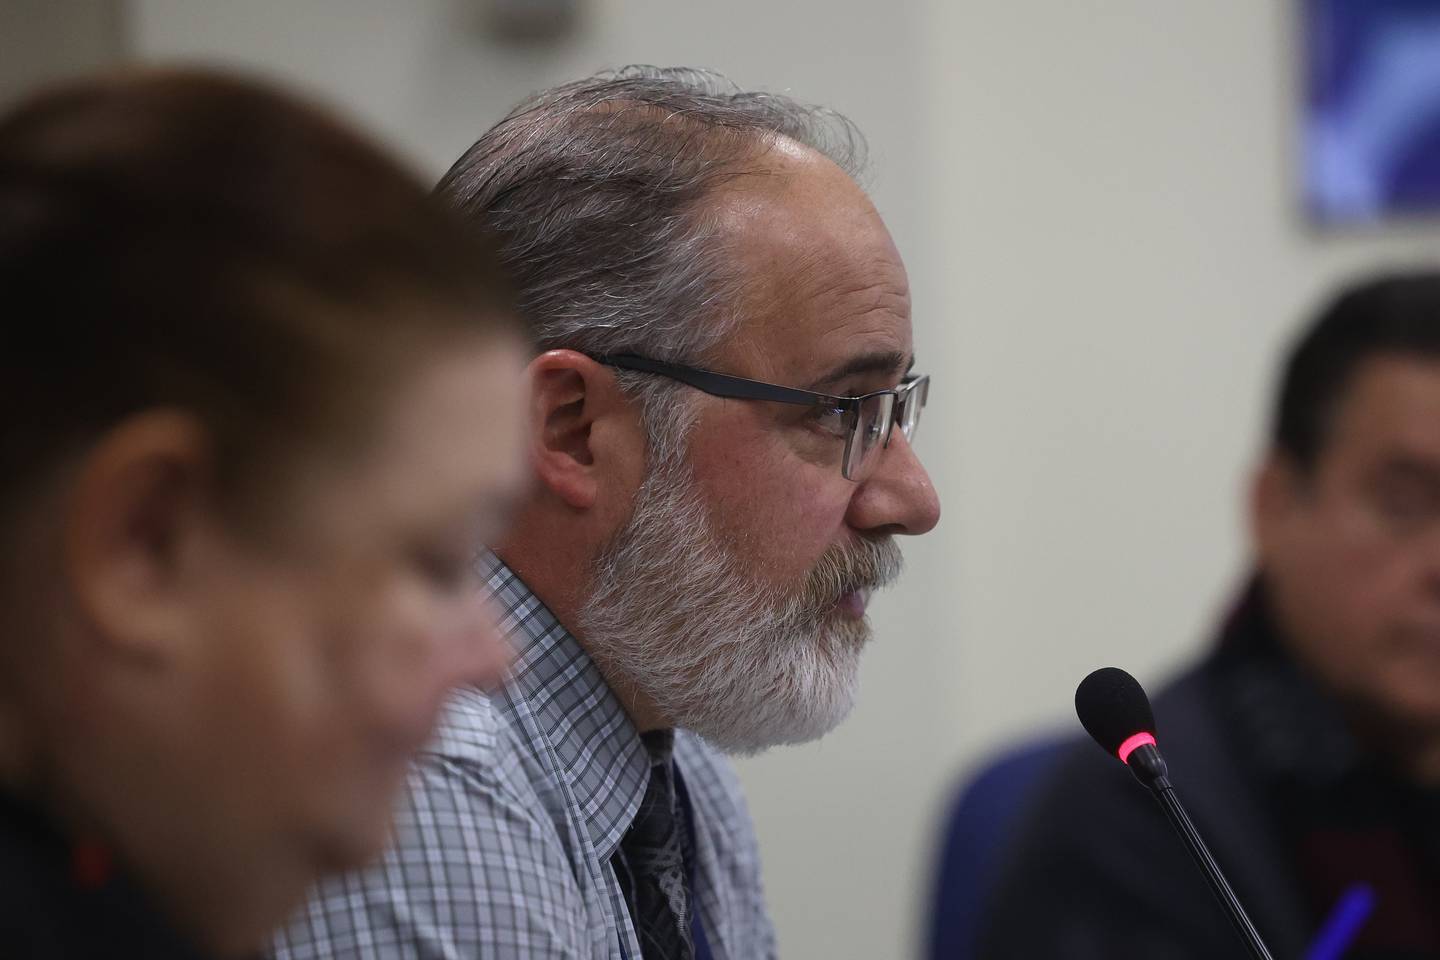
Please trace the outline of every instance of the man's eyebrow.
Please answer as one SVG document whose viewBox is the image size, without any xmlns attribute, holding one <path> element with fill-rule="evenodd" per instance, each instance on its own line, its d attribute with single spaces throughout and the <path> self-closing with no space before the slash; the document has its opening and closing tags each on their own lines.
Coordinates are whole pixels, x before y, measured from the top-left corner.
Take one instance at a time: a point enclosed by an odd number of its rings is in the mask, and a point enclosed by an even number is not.
<svg viewBox="0 0 1440 960">
<path fill-rule="evenodd" d="M 849 377 L 867 374 L 908 374 L 914 365 L 914 359 L 896 351 L 883 351 L 857 355 L 849 358 L 810 385 L 810 390 L 823 393 L 823 389 Z"/>
</svg>

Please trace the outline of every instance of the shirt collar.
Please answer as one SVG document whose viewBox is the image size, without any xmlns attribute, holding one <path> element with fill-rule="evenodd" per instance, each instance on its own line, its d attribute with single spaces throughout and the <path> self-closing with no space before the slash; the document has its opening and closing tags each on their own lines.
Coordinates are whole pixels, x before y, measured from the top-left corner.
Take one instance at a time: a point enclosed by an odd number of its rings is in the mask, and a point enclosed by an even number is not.
<svg viewBox="0 0 1440 960">
<path fill-rule="evenodd" d="M 634 818 L 648 784 L 651 757 L 625 710 L 578 639 L 571 634 L 523 581 L 489 550 L 478 558 L 478 568 L 501 615 L 501 630 L 517 654 L 499 698 L 503 707 L 552 762 L 602 861 L 610 859 Z"/>
</svg>

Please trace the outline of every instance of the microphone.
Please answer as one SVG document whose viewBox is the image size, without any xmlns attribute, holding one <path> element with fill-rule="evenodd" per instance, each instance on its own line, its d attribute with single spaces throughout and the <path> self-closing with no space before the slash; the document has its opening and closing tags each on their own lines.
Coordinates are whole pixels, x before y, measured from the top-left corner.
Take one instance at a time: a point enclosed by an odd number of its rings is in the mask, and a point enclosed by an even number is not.
<svg viewBox="0 0 1440 960">
<path fill-rule="evenodd" d="M 1168 777 L 1168 768 L 1156 742 L 1153 712 L 1144 690 L 1130 674 L 1118 668 L 1106 667 L 1094 671 L 1081 682 L 1075 693 L 1076 711 L 1081 723 L 1094 740 L 1109 754 L 1119 758 L 1139 781 L 1150 790 L 1207 881 L 1211 890 L 1254 960 L 1274 960 L 1181 804 Z"/>
</svg>

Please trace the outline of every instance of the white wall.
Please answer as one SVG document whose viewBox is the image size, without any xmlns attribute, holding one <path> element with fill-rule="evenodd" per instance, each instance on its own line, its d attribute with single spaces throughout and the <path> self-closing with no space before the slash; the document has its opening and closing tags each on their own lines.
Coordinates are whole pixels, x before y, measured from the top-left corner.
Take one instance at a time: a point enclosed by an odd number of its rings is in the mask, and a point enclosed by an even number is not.
<svg viewBox="0 0 1440 960">
<path fill-rule="evenodd" d="M 604 66 L 634 61 L 719 66 L 746 84 L 788 91 L 846 110 L 871 137 L 877 171 L 873 193 L 912 269 L 921 364 L 937 376 L 921 444 L 947 509 L 937 533 L 909 545 L 910 578 L 879 603 L 863 703 L 842 731 L 814 747 L 777 751 L 742 765 L 765 850 L 772 899 L 786 958 L 891 958 L 909 955 L 917 936 L 933 823 L 944 787 L 998 742 L 1041 722 L 1069 723 L 1073 684 L 1093 665 L 1117 662 L 1154 681 L 1194 648 L 1243 563 L 1237 504 L 1244 467 L 1258 439 L 1273 352 L 1304 310 L 1333 279 L 1379 261 L 1425 255 L 1438 239 L 1432 228 L 1322 236 L 1301 223 L 1293 196 L 1291 4 L 1250 0 L 986 0 L 595 1 L 582 34 L 555 50 L 501 50 L 481 36 L 473 4 L 452 0 L 131 0 L 130 37 L 142 55 L 213 58 L 271 71 L 343 103 L 435 175 L 511 103 L 530 90 Z"/>
<path fill-rule="evenodd" d="M 121 52 L 119 0 L 0 0 L 0 109 L 38 84 L 113 61 Z"/>
<path fill-rule="evenodd" d="M 1333 282 L 1374 265 L 1433 256 L 1440 236 L 1432 224 L 1399 230 L 1324 233 L 1303 222 L 1295 190 L 1296 28 L 1288 3 L 1008 0 L 1004 3 L 937 3 L 929 39 L 929 183 L 945 219 L 933 223 L 935 248 L 948 269 L 928 280 L 950 323 L 933 326 L 954 391 L 939 394 L 951 430 L 935 464 L 952 494 L 945 533 L 925 549 L 947 550 L 958 595 L 948 616 L 960 641 L 950 647 L 950 714 L 957 757 L 1043 717 L 1071 720 L 1068 707 L 1075 682 L 1092 666 L 1116 661 L 1155 681 L 1197 645 L 1244 568 L 1241 489 L 1263 435 L 1276 353 Z"/>
</svg>

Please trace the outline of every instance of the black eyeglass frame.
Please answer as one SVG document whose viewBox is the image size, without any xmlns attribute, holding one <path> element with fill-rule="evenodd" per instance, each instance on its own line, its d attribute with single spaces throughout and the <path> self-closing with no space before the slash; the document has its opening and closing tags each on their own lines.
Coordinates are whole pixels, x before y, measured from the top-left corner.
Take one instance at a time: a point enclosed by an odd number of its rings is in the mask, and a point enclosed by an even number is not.
<svg viewBox="0 0 1440 960">
<path fill-rule="evenodd" d="M 845 449 L 842 461 L 842 476 L 853 481 L 850 455 L 859 432 L 859 420 L 862 404 L 867 400 L 885 396 L 891 397 L 890 408 L 882 422 L 881 448 L 888 447 L 891 428 L 907 411 L 909 403 L 917 398 L 922 409 L 928 397 L 929 375 L 907 376 L 899 387 L 851 397 L 826 394 L 729 375 L 685 365 L 656 360 L 636 354 L 586 354 L 596 362 L 619 369 L 660 375 L 721 398 L 757 400 L 809 406 L 827 406 L 841 412 L 846 429 Z M 918 417 L 907 425 L 902 422 L 902 432 L 908 440 Z"/>
</svg>

